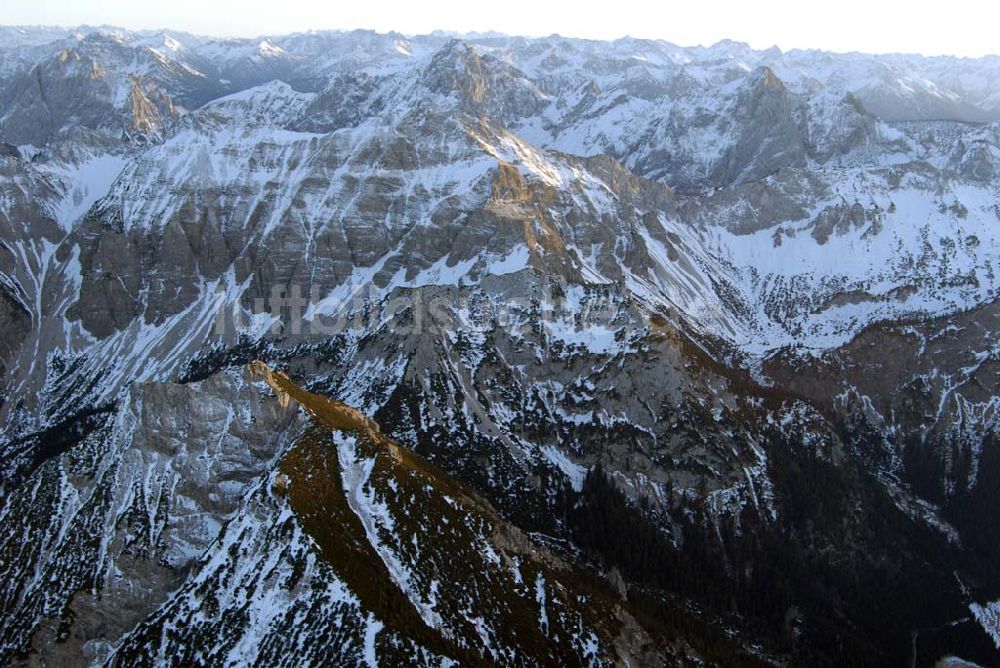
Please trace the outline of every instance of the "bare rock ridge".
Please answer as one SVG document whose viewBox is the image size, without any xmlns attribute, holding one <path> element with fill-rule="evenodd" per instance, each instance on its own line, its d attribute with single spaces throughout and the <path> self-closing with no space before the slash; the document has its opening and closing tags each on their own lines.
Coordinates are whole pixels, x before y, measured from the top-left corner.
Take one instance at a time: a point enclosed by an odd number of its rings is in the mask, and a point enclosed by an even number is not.
<svg viewBox="0 0 1000 668">
<path fill-rule="evenodd" d="M 273 497 L 261 490 L 258 502 L 291 510 L 294 525 L 308 538 L 300 548 L 322 561 L 349 592 L 350 601 L 368 611 L 365 646 L 353 649 L 349 642 L 310 654 L 313 660 L 360 658 L 353 651 L 389 664 L 405 659 L 431 664 L 447 657 L 471 664 L 487 661 L 613 662 L 620 665 L 663 660 L 666 653 L 695 651 L 677 642 L 658 645 L 597 577 L 576 573 L 569 563 L 500 518 L 489 505 L 464 491 L 456 480 L 381 436 L 373 421 L 353 409 L 297 387 L 287 376 L 256 360 L 248 369 L 251 378 L 265 380 L 283 407 L 294 399 L 315 421 L 280 459 Z M 199 619 L 208 601 L 191 604 L 205 595 L 203 586 L 184 585 L 182 592 L 119 644 L 110 658 L 113 664 L 129 664 L 163 642 L 152 630 L 165 626 L 172 629 L 167 649 L 183 661 L 196 656 L 213 661 L 228 649 L 245 642 L 245 631 L 221 618 L 222 637 L 207 641 L 201 634 L 208 629 Z M 274 660 L 270 647 L 273 638 L 302 631 L 289 626 L 297 616 L 277 616 L 257 643 L 256 657 Z M 217 556 L 195 568 L 207 570 L 188 579 L 222 583 Z M 247 555 L 241 549 L 224 567 L 238 574 Z M 482 615 L 470 620 L 472 610 Z M 219 550 L 226 545 L 224 532 Z"/>
<path fill-rule="evenodd" d="M 248 364 L 248 370 L 252 377 L 264 380 L 271 389 L 275 391 L 282 407 L 287 407 L 291 399 L 295 400 L 307 410 L 312 417 L 332 429 L 344 431 L 363 432 L 369 437 L 377 436 L 382 432 L 376 422 L 356 409 L 320 396 L 305 392 L 291 381 L 283 372 L 273 370 L 262 361 L 256 360 Z"/>
</svg>

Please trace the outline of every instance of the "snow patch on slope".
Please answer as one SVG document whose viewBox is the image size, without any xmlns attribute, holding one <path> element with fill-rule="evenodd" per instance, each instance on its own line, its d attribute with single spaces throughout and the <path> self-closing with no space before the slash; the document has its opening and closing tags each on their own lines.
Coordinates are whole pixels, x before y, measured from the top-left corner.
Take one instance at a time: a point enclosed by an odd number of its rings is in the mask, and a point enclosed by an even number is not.
<svg viewBox="0 0 1000 668">
<path fill-rule="evenodd" d="M 335 432 L 332 439 L 338 452 L 344 488 L 349 505 L 362 522 L 369 541 L 381 558 L 394 582 L 405 593 L 429 627 L 440 629 L 442 625 L 441 615 L 434 609 L 436 601 L 424 599 L 413 584 L 413 578 L 409 568 L 402 562 L 385 537 L 393 535 L 395 523 L 387 504 L 376 497 L 375 489 L 371 484 L 371 476 L 375 463 L 375 458 L 362 459 L 358 456 L 356 436 Z"/>
<path fill-rule="evenodd" d="M 987 633 L 992 638 L 998 649 L 1000 649 L 1000 601 L 996 601 L 983 605 L 974 603 L 970 605 L 970 610 L 977 621 Z"/>
</svg>

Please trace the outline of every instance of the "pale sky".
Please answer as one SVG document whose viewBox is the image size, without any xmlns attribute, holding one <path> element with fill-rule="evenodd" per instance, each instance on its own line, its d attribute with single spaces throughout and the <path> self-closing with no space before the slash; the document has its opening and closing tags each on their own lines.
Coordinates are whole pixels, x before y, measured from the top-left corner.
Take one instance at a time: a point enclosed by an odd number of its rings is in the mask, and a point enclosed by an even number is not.
<svg viewBox="0 0 1000 668">
<path fill-rule="evenodd" d="M 221 36 L 253 36 L 311 30 L 363 28 L 417 34 L 437 29 L 467 32 L 493 30 L 509 34 L 538 36 L 556 33 L 566 36 L 605 39 L 627 36 L 663 39 L 683 45 L 708 45 L 725 38 L 746 42 L 756 48 L 815 48 L 834 51 L 897 52 L 975 56 L 1000 53 L 1000 4 L 995 0 L 911 0 L 826 0 L 819 2 L 784 0 L 734 1 L 712 0 L 688 0 L 681 2 L 618 0 L 551 2 L 544 0 L 433 0 L 424 1 L 378 0 L 335 1 L 277 0 L 1 0 L 0 25 L 45 24 L 56 25 L 109 24 L 133 29 L 162 28 Z"/>
</svg>

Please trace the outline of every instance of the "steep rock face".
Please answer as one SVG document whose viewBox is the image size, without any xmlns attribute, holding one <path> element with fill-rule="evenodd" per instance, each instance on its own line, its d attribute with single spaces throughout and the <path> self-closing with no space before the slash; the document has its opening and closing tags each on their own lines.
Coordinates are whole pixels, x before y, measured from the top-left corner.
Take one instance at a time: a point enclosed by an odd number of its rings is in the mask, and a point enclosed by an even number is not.
<svg viewBox="0 0 1000 668">
<path fill-rule="evenodd" d="M 17 399 L 0 407 L 0 413 L 7 417 L 15 402 L 30 412 L 35 410 L 38 386 L 32 382 L 51 349 L 76 338 L 63 327 L 62 316 L 79 281 L 74 254 L 59 255 L 58 247 L 71 220 L 99 196 L 92 191 L 107 188 L 108 183 L 98 176 L 80 181 L 81 168 L 97 171 L 106 166 L 113 170 L 119 159 L 110 156 L 94 157 L 85 153 L 54 164 L 36 165 L 19 156 L 2 159 L 3 195 L 0 211 L 0 288 L 11 301 L 16 325 L 7 341 L 9 346 L 5 393 Z M 19 338 L 16 331 L 30 325 L 30 334 Z M 10 427 L 12 420 L 4 418 L 4 427 Z"/>
<path fill-rule="evenodd" d="M 540 112 L 545 105 L 547 96 L 527 77 L 515 68 L 488 55 L 482 56 L 473 48 L 458 39 L 444 45 L 433 57 L 422 75 L 422 81 L 432 93 L 446 96 L 457 95 L 463 109 L 474 114 L 485 116 L 507 125 L 521 118 L 532 116 Z"/>
<path fill-rule="evenodd" d="M 6 375 L 7 368 L 12 358 L 30 331 L 30 315 L 17 300 L 10 296 L 6 291 L 1 291 L 0 296 L 0 336 L 3 340 L 0 344 L 0 373 Z M 6 403 L 7 397 L 3 397 L 3 403 Z"/>
<path fill-rule="evenodd" d="M 8 658 L 27 653 L 60 662 L 82 655 L 87 661 L 100 662 L 117 639 L 154 611 L 183 580 L 192 563 L 216 538 L 220 528 L 234 515 L 241 498 L 256 486 L 294 432 L 297 416 L 262 398 L 256 389 L 237 376 L 221 375 L 192 386 L 137 384 L 124 396 L 121 412 L 68 451 L 52 456 L 34 474 L 32 482 L 6 493 L 1 511 L 5 530 L 2 554 L 5 571 L 12 574 L 3 591 L 2 653 Z M 52 514 L 38 514 L 40 503 L 52 508 Z M 33 534 L 45 538 L 24 542 L 23 536 Z"/>
<path fill-rule="evenodd" d="M 806 163 L 807 154 L 804 139 L 792 115 L 792 105 L 787 88 L 772 70 L 765 67 L 752 74 L 746 88 L 738 94 L 733 110 L 735 123 L 742 131 L 715 168 L 713 176 L 719 184 L 757 180 L 765 177 L 784 167 L 803 167 Z"/>
<path fill-rule="evenodd" d="M 583 290 L 566 285 L 538 283 L 530 273 L 500 279 L 491 276 L 474 288 L 423 288 L 388 299 L 405 307 L 364 317 L 375 325 L 366 331 L 346 330 L 330 343 L 336 355 L 288 352 L 287 363 L 313 377 L 312 385 L 376 415 L 392 436 L 477 485 L 503 510 L 545 524 L 545 513 L 520 493 L 524 485 L 539 487 L 538 473 L 567 477 L 578 488 L 587 469 L 601 462 L 620 471 L 622 482 L 656 505 L 666 505 L 668 488 L 694 490 L 701 482 L 721 494 L 752 494 L 766 502 L 760 455 L 726 427 L 738 409 L 732 381 L 712 369 L 670 328 L 646 323 L 644 314 L 613 288 Z M 659 378 L 656 388 L 646 387 L 645 377 Z"/>
<path fill-rule="evenodd" d="M 839 100 L 823 96 L 812 97 L 799 111 L 799 121 L 809 155 L 814 160 L 823 164 L 861 152 L 875 153 L 879 150 L 878 145 L 885 143 L 877 116 L 871 113 L 855 95 L 849 93 Z"/>
<path fill-rule="evenodd" d="M 284 375 L 264 368 L 268 384 L 309 411 L 316 423 L 283 456 L 276 472 L 263 476 L 263 484 L 253 489 L 174 597 L 116 647 L 110 657 L 111 664 L 145 663 L 157 656 L 215 664 L 264 660 L 282 665 L 299 660 L 390 663 L 403 660 L 434 665 L 447 658 L 470 662 L 489 660 L 515 665 L 547 660 L 604 665 L 611 661 L 662 660 L 662 652 L 622 607 L 598 587 L 574 574 L 570 565 L 499 518 L 492 509 L 441 472 L 373 431 L 368 421 L 344 423 L 337 415 L 352 409 L 299 389 Z M 304 649 L 294 659 L 286 652 L 290 638 Z M 350 428 L 344 433 L 329 434 L 332 424 Z"/>
<path fill-rule="evenodd" d="M 113 37 L 95 34 L 39 63 L 5 89 L 0 137 L 14 144 L 44 145 L 56 139 L 61 132 L 79 129 L 98 130 L 116 135 L 133 136 L 159 135 L 180 114 L 163 89 L 168 86 L 182 88 L 192 79 L 197 81 L 196 75 L 146 49 L 135 49 Z"/>
<path fill-rule="evenodd" d="M 325 89 L 318 93 L 297 122 L 297 129 L 312 132 L 330 132 L 357 125 L 372 114 L 378 112 L 378 108 L 384 104 L 377 94 L 382 81 L 381 77 L 365 72 L 356 73 L 350 72 L 336 76 Z"/>
</svg>

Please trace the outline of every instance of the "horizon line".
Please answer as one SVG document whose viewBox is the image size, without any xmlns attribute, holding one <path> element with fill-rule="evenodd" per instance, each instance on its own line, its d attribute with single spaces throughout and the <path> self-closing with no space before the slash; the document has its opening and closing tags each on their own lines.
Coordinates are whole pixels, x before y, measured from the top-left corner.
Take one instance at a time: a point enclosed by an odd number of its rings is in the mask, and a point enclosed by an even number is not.
<svg viewBox="0 0 1000 668">
<path fill-rule="evenodd" d="M 172 33 L 216 41 L 250 41 L 260 39 L 277 39 L 299 35 L 328 34 L 372 33 L 378 35 L 399 35 L 408 39 L 446 35 L 461 39 L 513 39 L 540 40 L 556 38 L 582 42 L 613 43 L 630 40 L 663 44 L 686 50 L 702 49 L 709 50 L 726 43 L 745 47 L 757 54 L 777 49 L 782 55 L 790 53 L 821 53 L 842 56 L 858 55 L 876 57 L 904 56 L 926 58 L 939 58 L 961 60 L 984 60 L 1000 58 L 1000 51 L 976 56 L 964 56 L 951 53 L 929 53 L 898 51 L 881 52 L 854 50 L 839 50 L 810 47 L 783 48 L 777 44 L 766 47 L 756 47 L 745 41 L 733 38 L 722 38 L 711 44 L 680 44 L 665 38 L 638 37 L 627 34 L 613 38 L 601 38 L 566 35 L 556 32 L 546 34 L 510 33 L 494 30 L 476 30 L 436 29 L 430 32 L 417 32 L 409 33 L 397 30 L 381 30 L 373 28 L 316 28 L 286 32 L 226 35 L 215 33 L 202 33 L 168 27 L 138 28 L 108 23 L 67 25 L 61 24 L 10 24 L 0 22 L 0 29 L 27 30 L 36 29 L 65 30 L 68 38 L 75 31 L 109 32 L 113 30 L 136 34 L 147 33 Z"/>
</svg>

